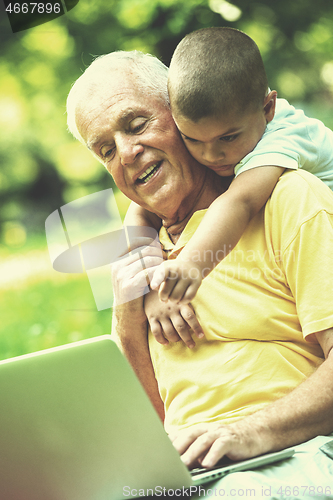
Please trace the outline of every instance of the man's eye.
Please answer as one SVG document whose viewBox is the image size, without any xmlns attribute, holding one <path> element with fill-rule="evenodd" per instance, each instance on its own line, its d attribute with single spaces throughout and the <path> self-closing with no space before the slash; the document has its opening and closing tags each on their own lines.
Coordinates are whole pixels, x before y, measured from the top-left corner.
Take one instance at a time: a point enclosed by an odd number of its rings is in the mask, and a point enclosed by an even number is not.
<svg viewBox="0 0 333 500">
<path fill-rule="evenodd" d="M 134 120 L 131 122 L 131 126 L 130 129 L 132 133 L 137 133 L 143 130 L 147 122 L 147 120 L 139 119 L 141 120 Z"/>
<path fill-rule="evenodd" d="M 102 157 L 105 158 L 110 158 L 113 154 L 115 148 L 114 147 L 112 148 L 105 148 L 102 152 Z"/>
<path fill-rule="evenodd" d="M 141 131 L 143 127 L 144 124 L 141 124 L 137 126 L 132 129 L 132 132 L 136 133 L 137 132 Z"/>
</svg>

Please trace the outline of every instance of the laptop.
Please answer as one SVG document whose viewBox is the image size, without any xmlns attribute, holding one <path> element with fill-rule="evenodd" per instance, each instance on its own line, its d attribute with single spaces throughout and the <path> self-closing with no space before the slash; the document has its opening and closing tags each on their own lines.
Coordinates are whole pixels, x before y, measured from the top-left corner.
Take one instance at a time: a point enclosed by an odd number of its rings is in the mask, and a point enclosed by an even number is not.
<svg viewBox="0 0 333 500">
<path fill-rule="evenodd" d="M 260 466 L 293 455 L 293 450 L 274 453 L 209 471 L 197 472 L 193 477 L 183 463 L 168 437 L 160 420 L 132 369 L 109 335 L 99 337 L 6 360 L 0 363 L 0 498 L 8 500 L 117 500 L 150 494 L 160 488 L 173 490 L 192 487 L 216 479 L 228 473 Z"/>
</svg>

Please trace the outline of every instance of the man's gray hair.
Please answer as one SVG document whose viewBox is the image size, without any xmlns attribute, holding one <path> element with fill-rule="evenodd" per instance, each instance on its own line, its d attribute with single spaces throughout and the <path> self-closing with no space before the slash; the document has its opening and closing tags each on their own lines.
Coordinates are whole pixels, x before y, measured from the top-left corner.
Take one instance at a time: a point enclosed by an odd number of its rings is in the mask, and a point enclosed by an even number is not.
<svg viewBox="0 0 333 500">
<path fill-rule="evenodd" d="M 115 72 L 119 70 L 124 70 L 136 77 L 134 82 L 145 94 L 162 100 L 165 105 L 169 107 L 169 100 L 167 88 L 168 68 L 157 58 L 149 54 L 145 54 L 139 51 L 118 51 L 97 57 L 72 86 L 67 99 L 67 119 L 68 129 L 79 142 L 85 143 L 76 125 L 76 113 L 80 105 L 98 96 L 102 96 L 106 95 L 109 78 L 113 78 Z"/>
</svg>

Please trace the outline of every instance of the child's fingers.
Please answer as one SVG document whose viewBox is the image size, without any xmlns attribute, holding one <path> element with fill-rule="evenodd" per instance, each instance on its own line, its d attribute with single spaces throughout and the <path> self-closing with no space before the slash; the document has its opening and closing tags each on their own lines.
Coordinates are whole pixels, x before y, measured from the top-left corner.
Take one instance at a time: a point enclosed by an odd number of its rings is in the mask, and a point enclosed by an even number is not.
<svg viewBox="0 0 333 500">
<path fill-rule="evenodd" d="M 192 333 L 194 332 L 198 338 L 202 338 L 204 335 L 203 331 L 196 317 L 192 307 L 189 305 L 185 305 L 171 311 L 176 306 L 170 306 L 170 315 L 162 318 L 158 320 L 154 319 L 149 320 L 151 331 L 157 341 L 162 344 L 166 345 L 170 342 L 177 342 L 181 340 L 190 348 L 195 347 L 195 343 L 192 337 Z"/>
<path fill-rule="evenodd" d="M 162 328 L 159 322 L 155 320 L 150 320 L 150 327 L 151 331 L 157 342 L 158 342 L 163 345 L 167 345 L 169 343 L 167 339 L 164 337 Z"/>
<path fill-rule="evenodd" d="M 166 302 L 170 297 L 177 282 L 175 279 L 171 279 L 168 275 L 165 281 L 160 285 L 159 290 L 159 298 L 162 302 Z"/>
<path fill-rule="evenodd" d="M 178 334 L 176 328 L 175 330 L 174 324 L 171 318 L 170 316 L 170 318 L 162 319 L 161 322 L 161 327 L 163 331 L 163 334 L 166 339 L 171 342 L 177 342 L 181 340 L 181 338 Z"/>
<path fill-rule="evenodd" d="M 154 290 L 158 288 L 165 279 L 166 273 L 165 267 L 164 267 L 163 263 L 157 267 L 154 272 L 153 276 L 151 280 L 150 287 Z"/>
<path fill-rule="evenodd" d="M 190 300 L 185 299 L 185 295 L 190 285 L 190 282 L 186 280 L 181 280 L 177 282 L 176 282 L 175 286 L 174 286 L 169 294 L 169 300 L 175 302 L 184 304 L 190 302 Z"/>
<path fill-rule="evenodd" d="M 195 343 L 190 333 L 188 324 L 186 323 L 180 313 L 178 313 L 173 316 L 171 316 L 171 320 L 173 324 L 173 326 L 181 340 L 183 340 L 187 347 L 191 348 L 195 347 Z"/>
<path fill-rule="evenodd" d="M 200 286 L 200 282 L 192 282 L 187 288 L 184 293 L 182 299 L 179 300 L 180 303 L 185 304 L 189 304 L 195 297 L 198 290 Z"/>
<path fill-rule="evenodd" d="M 187 305 L 181 305 L 180 309 L 180 313 L 181 315 L 184 319 L 187 324 L 196 335 L 199 339 L 204 337 L 204 333 L 202 328 L 197 318 L 191 305 L 189 304 L 185 304 Z"/>
</svg>

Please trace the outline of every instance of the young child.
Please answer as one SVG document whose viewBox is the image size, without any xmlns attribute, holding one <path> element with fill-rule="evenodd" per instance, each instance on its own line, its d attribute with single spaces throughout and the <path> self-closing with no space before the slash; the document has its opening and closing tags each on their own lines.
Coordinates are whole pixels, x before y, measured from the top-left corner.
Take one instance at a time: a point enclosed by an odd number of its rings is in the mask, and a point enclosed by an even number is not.
<svg viewBox="0 0 333 500">
<path fill-rule="evenodd" d="M 191 33 L 184 38 L 177 47 L 170 63 L 168 87 L 173 117 L 188 150 L 195 159 L 221 176 L 235 176 L 228 190 L 211 204 L 198 229 L 187 245 L 174 260 L 165 261 L 155 272 L 151 284 L 152 289 L 159 289 L 160 300 L 186 304 L 193 300 L 203 278 L 235 247 L 250 220 L 265 205 L 284 169 L 304 168 L 315 174 L 333 189 L 333 133 L 319 121 L 307 118 L 302 111 L 297 111 L 283 99 L 277 99 L 277 91 L 270 91 L 261 55 L 254 41 L 243 32 L 230 28 L 208 28 Z M 127 224 L 152 225 L 151 214 L 132 203 L 127 218 Z M 194 347 L 194 342 L 187 342 L 188 347 Z"/>
</svg>

